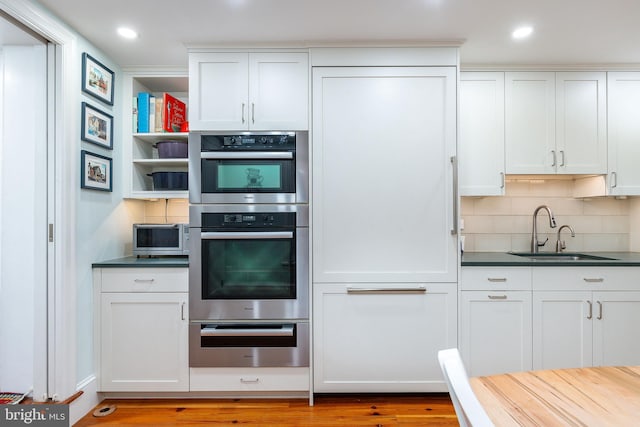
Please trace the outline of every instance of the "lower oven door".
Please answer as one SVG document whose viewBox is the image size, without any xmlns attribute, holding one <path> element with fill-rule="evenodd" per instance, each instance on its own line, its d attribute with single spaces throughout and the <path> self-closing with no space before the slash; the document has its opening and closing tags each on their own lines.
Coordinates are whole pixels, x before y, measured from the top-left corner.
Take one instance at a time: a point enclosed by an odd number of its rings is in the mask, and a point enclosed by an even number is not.
<svg viewBox="0 0 640 427">
<path fill-rule="evenodd" d="M 199 323 L 195 322 L 190 324 L 189 336 L 190 348 L 189 357 L 191 367 L 309 367 L 309 322 L 283 322 L 229 323 L 215 322 Z"/>
</svg>

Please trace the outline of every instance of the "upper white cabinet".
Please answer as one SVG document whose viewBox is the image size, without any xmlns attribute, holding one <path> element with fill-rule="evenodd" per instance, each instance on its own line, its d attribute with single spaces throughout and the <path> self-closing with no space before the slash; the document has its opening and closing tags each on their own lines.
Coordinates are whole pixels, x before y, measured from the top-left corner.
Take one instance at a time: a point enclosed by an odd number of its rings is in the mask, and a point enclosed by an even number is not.
<svg viewBox="0 0 640 427">
<path fill-rule="evenodd" d="M 258 131 L 279 130 L 308 130 L 309 77 L 308 52 L 190 52 L 189 57 L 190 99 L 189 118 L 190 130 L 254 130 Z"/>
<path fill-rule="evenodd" d="M 640 195 L 640 168 L 638 168 L 638 159 L 640 159 L 640 72 L 610 72 L 607 77 L 608 91 L 608 161 L 609 167 L 608 194 L 615 195 Z"/>
<path fill-rule="evenodd" d="M 460 97 L 458 150 L 459 154 L 459 183 L 461 196 L 481 196 L 504 195 L 505 187 L 504 102 L 504 72 L 461 72 L 459 86 Z"/>
<path fill-rule="evenodd" d="M 506 172 L 512 174 L 603 174 L 607 172 L 606 154 L 607 150 L 606 123 L 606 73 L 599 72 L 506 72 L 505 77 L 505 130 Z"/>
</svg>

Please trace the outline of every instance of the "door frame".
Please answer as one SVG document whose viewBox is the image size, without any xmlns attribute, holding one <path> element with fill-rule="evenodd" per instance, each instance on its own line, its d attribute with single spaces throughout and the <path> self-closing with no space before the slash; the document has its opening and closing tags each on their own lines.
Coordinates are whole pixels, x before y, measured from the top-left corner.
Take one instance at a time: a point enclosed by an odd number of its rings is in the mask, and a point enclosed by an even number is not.
<svg viewBox="0 0 640 427">
<path fill-rule="evenodd" d="M 77 384 L 76 373 L 76 292 L 75 227 L 77 188 L 76 165 L 73 161 L 77 156 L 73 143 L 78 120 L 68 113 L 77 110 L 72 107 L 76 86 L 69 83 L 79 81 L 79 70 L 75 69 L 76 39 L 72 32 L 40 5 L 19 0 L 0 0 L 0 10 L 51 42 L 48 48 L 47 129 L 48 180 L 47 187 L 48 199 L 47 218 L 52 227 L 53 238 L 48 243 L 47 287 L 46 310 L 35 320 L 36 324 L 47 324 L 46 342 L 36 340 L 34 351 L 47 353 L 47 374 L 46 395 L 33 395 L 36 401 L 51 399 L 55 401 L 63 401 L 76 393 Z M 43 375 L 42 367 L 38 367 L 33 374 Z M 39 378 L 36 382 L 41 388 L 43 379 Z"/>
</svg>

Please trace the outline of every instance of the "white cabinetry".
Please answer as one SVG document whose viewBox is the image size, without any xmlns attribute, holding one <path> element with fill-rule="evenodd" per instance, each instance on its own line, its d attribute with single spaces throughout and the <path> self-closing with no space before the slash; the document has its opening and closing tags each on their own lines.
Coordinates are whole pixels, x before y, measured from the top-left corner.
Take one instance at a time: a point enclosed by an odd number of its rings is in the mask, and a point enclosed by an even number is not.
<svg viewBox="0 0 640 427">
<path fill-rule="evenodd" d="M 615 195 L 640 195 L 640 168 L 638 168 L 638 159 L 640 159 L 640 72 L 609 72 L 607 77 L 608 91 L 608 161 L 609 167 L 608 194 Z"/>
<path fill-rule="evenodd" d="M 99 371 L 99 391 L 107 392 L 142 391 L 189 391 L 188 340 L 188 268 L 94 268 L 94 285 L 96 289 L 96 338 L 96 347 Z"/>
<path fill-rule="evenodd" d="M 606 157 L 607 147 L 606 124 L 606 74 L 601 72 L 508 72 L 505 75 L 505 86 L 506 172 L 512 174 L 604 174 L 607 170 Z"/>
<path fill-rule="evenodd" d="M 637 332 L 640 328 L 640 269 L 630 267 L 610 268 L 588 267 L 580 268 L 565 267 L 561 268 L 533 268 L 533 369 L 544 369 L 608 365 L 640 365 L 640 338 Z"/>
<path fill-rule="evenodd" d="M 307 52 L 189 52 L 190 101 L 189 118 L 190 130 L 281 130 L 291 131 L 308 129 L 309 89 L 308 80 L 309 72 Z"/>
<path fill-rule="evenodd" d="M 461 72 L 459 87 L 460 93 L 459 124 L 460 134 L 458 139 L 460 196 L 485 196 L 504 195 L 505 187 L 504 93 L 504 72 Z"/>
<path fill-rule="evenodd" d="M 531 370 L 532 364 L 531 267 L 504 268 L 482 267 L 463 267 L 460 285 L 460 352 L 470 376 L 489 375 L 508 372 Z"/>
<path fill-rule="evenodd" d="M 457 344 L 456 288 L 458 264 L 457 235 L 457 199 L 454 194 L 452 157 L 456 155 L 456 67 L 313 67 L 313 196 L 314 392 L 409 392 L 446 390 L 437 361 L 437 351 Z"/>
<path fill-rule="evenodd" d="M 313 282 L 349 283 L 354 282 L 457 282 L 457 236 L 451 233 L 457 224 L 451 157 L 455 155 L 456 111 L 456 67 L 314 67 L 313 74 L 313 218 Z"/>
<path fill-rule="evenodd" d="M 160 97 L 166 92 L 187 103 L 188 80 L 187 71 L 142 70 L 125 72 L 123 89 L 125 103 L 124 108 L 123 139 L 124 143 L 123 162 L 123 172 L 126 198 L 188 198 L 188 191 L 180 191 L 154 190 L 153 181 L 149 174 L 156 172 L 186 172 L 188 168 L 188 159 L 160 159 L 154 144 L 162 140 L 176 140 L 187 141 L 188 133 L 134 133 L 132 114 L 132 100 L 140 92 L 148 92 Z"/>
<path fill-rule="evenodd" d="M 437 392 L 446 390 L 437 361 L 437 352 L 442 349 L 456 346 L 456 284 L 430 284 L 425 285 L 409 284 L 315 284 L 314 292 L 314 392 Z"/>
</svg>

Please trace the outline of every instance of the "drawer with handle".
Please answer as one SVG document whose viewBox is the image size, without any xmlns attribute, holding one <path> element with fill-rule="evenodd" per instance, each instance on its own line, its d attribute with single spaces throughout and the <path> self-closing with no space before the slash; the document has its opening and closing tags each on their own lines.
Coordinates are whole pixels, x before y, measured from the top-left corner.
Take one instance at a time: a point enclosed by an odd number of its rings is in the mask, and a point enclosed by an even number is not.
<svg viewBox="0 0 640 427">
<path fill-rule="evenodd" d="M 531 272 L 531 267 L 462 267 L 461 272 L 460 290 L 531 290 L 532 283 Z"/>
<path fill-rule="evenodd" d="M 606 291 L 640 290 L 640 268 L 636 267 L 604 267 L 591 266 L 587 267 L 562 267 L 534 268 L 533 273 L 533 286 L 534 290 L 556 291 L 570 291 L 574 290 L 583 291 L 601 290 Z"/>
<path fill-rule="evenodd" d="M 184 267 L 178 268 L 102 268 L 100 274 L 102 292 L 188 292 L 188 268 Z"/>
</svg>

